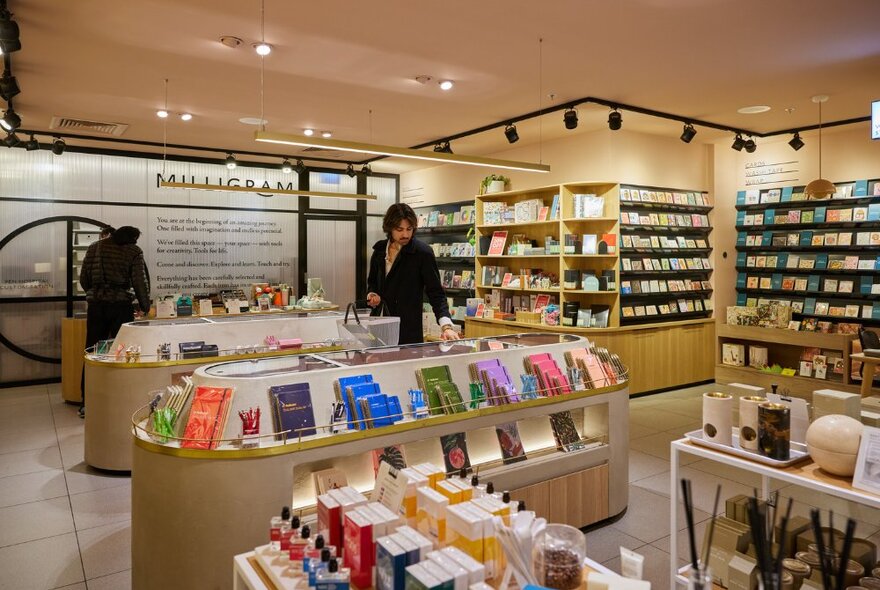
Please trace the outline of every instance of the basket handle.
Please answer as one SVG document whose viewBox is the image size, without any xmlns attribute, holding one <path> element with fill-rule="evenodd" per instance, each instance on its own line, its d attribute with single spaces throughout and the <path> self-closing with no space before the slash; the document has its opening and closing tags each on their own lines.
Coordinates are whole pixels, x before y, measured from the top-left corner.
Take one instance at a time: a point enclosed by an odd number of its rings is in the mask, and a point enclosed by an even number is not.
<svg viewBox="0 0 880 590">
<path fill-rule="evenodd" d="M 361 324 L 357 311 L 356 305 L 357 301 L 353 301 L 348 304 L 345 315 L 344 320 L 344 324 L 348 324 L 349 312 L 351 311 L 353 314 L 355 322 L 359 325 Z"/>
</svg>

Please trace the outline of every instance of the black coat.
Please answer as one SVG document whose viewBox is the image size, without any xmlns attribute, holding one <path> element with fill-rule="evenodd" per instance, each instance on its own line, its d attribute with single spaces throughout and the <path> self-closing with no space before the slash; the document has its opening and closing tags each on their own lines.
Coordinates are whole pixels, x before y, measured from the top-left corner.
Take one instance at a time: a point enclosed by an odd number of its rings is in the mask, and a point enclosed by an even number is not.
<svg viewBox="0 0 880 590">
<path fill-rule="evenodd" d="M 374 246 L 370 262 L 368 278 L 368 291 L 377 293 L 387 305 L 391 316 L 401 317 L 399 344 L 417 343 L 423 341 L 422 317 L 422 307 L 423 293 L 426 294 L 438 321 L 442 317 L 450 317 L 445 292 L 441 284 L 439 272 L 433 250 L 426 244 L 413 238 L 398 254 L 388 275 L 385 274 L 385 260 L 388 239 L 377 242 Z M 370 314 L 380 315 L 381 305 Z"/>
</svg>

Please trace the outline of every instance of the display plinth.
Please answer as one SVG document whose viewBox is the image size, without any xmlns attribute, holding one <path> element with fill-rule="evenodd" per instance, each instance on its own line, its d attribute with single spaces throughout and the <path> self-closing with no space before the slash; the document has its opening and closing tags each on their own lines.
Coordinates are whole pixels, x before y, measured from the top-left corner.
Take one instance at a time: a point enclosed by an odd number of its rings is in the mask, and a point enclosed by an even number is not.
<svg viewBox="0 0 880 590">
<path fill-rule="evenodd" d="M 471 446 L 471 435 L 509 421 L 545 420 L 548 413 L 570 410 L 584 413 L 584 430 L 596 426 L 586 448 L 568 453 L 550 450 L 506 466 L 499 461 L 480 471 L 481 478 L 541 506 L 552 498 L 554 509 L 568 512 L 562 520 L 581 527 L 621 513 L 627 507 L 628 457 L 628 390 L 625 382 L 608 387 L 472 410 L 462 414 L 433 416 L 375 429 L 320 436 L 255 449 L 195 450 L 160 444 L 149 439 L 138 416 L 133 447 L 132 522 L 132 576 L 134 588 L 229 588 L 228 565 L 235 555 L 267 542 L 269 519 L 286 503 L 307 514 L 312 507 L 304 506 L 297 487 L 310 486 L 313 470 L 347 464 L 369 470 L 369 450 L 391 445 L 412 445 L 412 462 L 418 462 L 416 447 L 422 444 L 438 445 L 436 437 L 466 431 Z M 350 365 L 315 369 L 298 375 L 313 384 L 313 405 L 321 407 L 326 380 L 370 371 L 389 391 L 402 392 L 415 385 L 415 368 L 447 363 L 459 385 L 468 363 L 495 357 L 520 373 L 524 354 L 548 352 L 561 361 L 563 352 L 586 344 L 577 337 L 543 334 L 504 337 L 507 342 L 531 340 L 537 344 L 466 353 L 445 353 L 440 347 L 457 348 L 467 345 L 425 344 L 397 348 L 403 358 L 368 352 L 336 353 L 336 357 L 360 355 Z M 265 396 L 267 383 L 293 382 L 297 373 L 255 372 L 252 378 L 224 377 L 246 403 L 253 403 L 253 395 Z M 219 377 L 207 377 L 218 365 L 201 369 L 193 378 L 198 383 L 217 385 Z M 357 468 L 347 472 L 350 484 L 364 492 L 373 486 L 357 480 Z M 488 453 L 480 443 L 470 450 L 473 462 Z M 584 510 L 584 503 L 594 505 L 594 510 Z M 367 367 L 356 361 L 373 360 Z M 423 355 L 406 354 L 421 349 Z M 334 354 L 321 356 L 333 360 Z"/>
<path fill-rule="evenodd" d="M 581 335 L 616 353 L 631 372 L 629 385 L 631 394 L 684 386 L 711 380 L 715 377 L 715 361 L 713 356 L 715 337 L 715 319 L 705 318 L 662 323 L 633 325 L 614 328 L 574 328 L 501 320 L 467 317 L 465 327 L 466 334 L 475 337 L 499 336 L 516 332 L 545 332 Z"/>
<path fill-rule="evenodd" d="M 81 385 L 83 366 L 83 352 L 86 340 L 86 320 L 82 318 L 62 318 L 61 323 L 62 355 L 62 373 L 61 380 L 62 400 L 79 404 L 82 400 L 82 392 Z"/>
</svg>

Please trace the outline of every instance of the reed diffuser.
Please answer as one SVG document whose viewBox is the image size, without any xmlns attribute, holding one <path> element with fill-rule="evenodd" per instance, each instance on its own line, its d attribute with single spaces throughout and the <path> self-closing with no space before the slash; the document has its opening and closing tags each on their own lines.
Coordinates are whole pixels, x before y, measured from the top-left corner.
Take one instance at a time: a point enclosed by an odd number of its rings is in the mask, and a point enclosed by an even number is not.
<svg viewBox="0 0 880 590">
<path fill-rule="evenodd" d="M 693 495 L 690 480 L 683 478 L 681 482 L 682 492 L 689 544 L 691 563 L 688 575 L 688 590 L 712 590 L 712 578 L 708 564 L 720 496 L 721 486 L 717 485 L 711 519 L 708 530 L 707 542 L 704 547 L 704 553 L 701 560 L 698 554 L 694 523 Z"/>
<path fill-rule="evenodd" d="M 793 501 L 789 498 L 785 513 L 780 522 L 779 529 L 780 533 L 777 542 L 778 547 L 775 556 L 773 552 L 774 533 L 776 529 L 777 511 L 779 500 L 777 491 L 768 503 L 758 502 L 756 491 L 754 496 L 750 498 L 747 506 L 749 523 L 751 527 L 752 539 L 755 545 L 757 563 L 764 590 L 783 590 L 783 563 L 787 549 L 785 545 L 786 534 Z"/>
</svg>

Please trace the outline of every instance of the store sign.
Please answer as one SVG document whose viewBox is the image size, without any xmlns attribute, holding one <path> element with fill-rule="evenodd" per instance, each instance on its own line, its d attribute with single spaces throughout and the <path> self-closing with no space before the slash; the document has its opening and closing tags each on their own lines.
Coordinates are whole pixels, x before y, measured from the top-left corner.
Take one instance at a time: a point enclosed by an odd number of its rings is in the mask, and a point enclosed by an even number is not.
<svg viewBox="0 0 880 590">
<path fill-rule="evenodd" d="M 296 190 L 292 181 L 286 183 L 281 181 L 277 181 L 274 186 L 268 181 L 264 180 L 260 182 L 256 180 L 246 179 L 242 182 L 242 179 L 235 177 L 228 178 L 216 177 L 216 183 L 212 182 L 213 179 L 207 176 L 202 177 L 198 177 L 194 175 L 176 174 L 171 174 L 166 177 L 161 173 L 156 173 L 156 187 L 160 188 L 162 182 L 183 183 L 202 185 L 208 185 L 211 187 L 216 187 L 216 190 L 222 190 L 226 187 L 233 187 L 258 188 L 293 191 Z M 256 193 L 268 197 L 273 196 L 270 194 Z"/>
<path fill-rule="evenodd" d="M 872 133 L 871 138 L 874 140 L 880 139 L 880 100 L 872 102 L 872 106 L 871 127 Z"/>
</svg>

